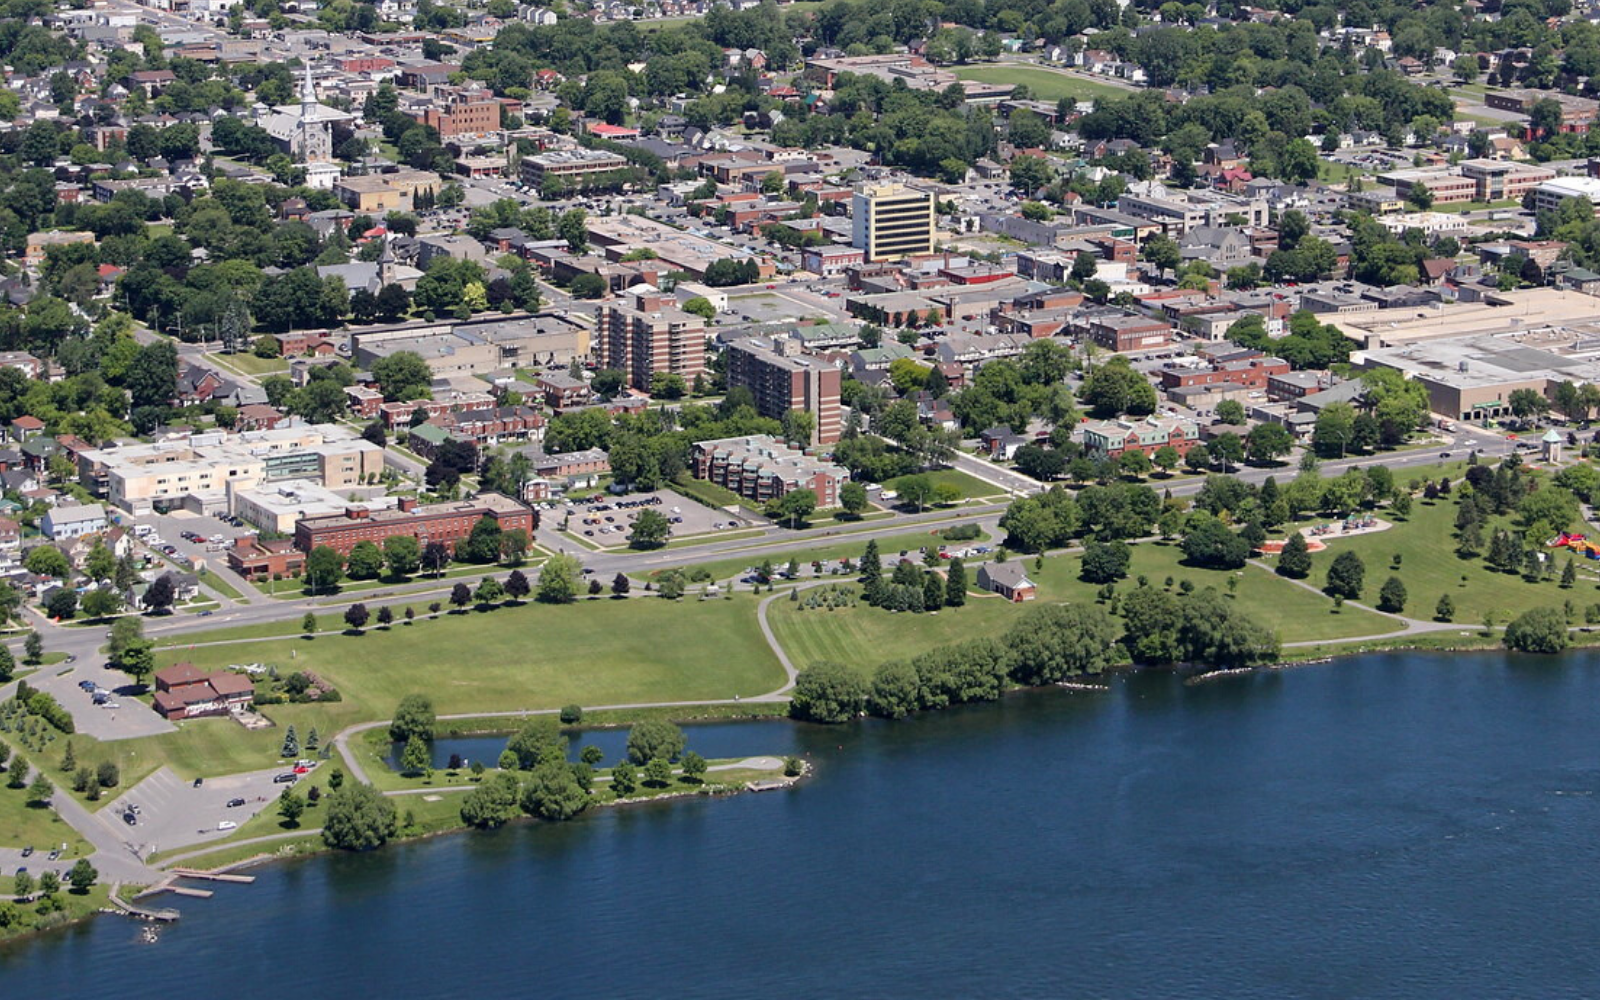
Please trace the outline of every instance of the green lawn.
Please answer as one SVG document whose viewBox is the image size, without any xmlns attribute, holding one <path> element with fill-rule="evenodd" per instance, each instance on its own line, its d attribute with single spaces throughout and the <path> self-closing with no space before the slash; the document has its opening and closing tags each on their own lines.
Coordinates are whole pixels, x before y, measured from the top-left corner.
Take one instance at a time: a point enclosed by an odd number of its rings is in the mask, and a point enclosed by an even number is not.
<svg viewBox="0 0 1600 1000">
<path fill-rule="evenodd" d="M 914 656 L 936 647 L 997 634 L 1009 626 L 1019 613 L 1018 606 L 997 598 L 972 595 L 965 606 L 929 614 L 892 613 L 860 603 L 847 608 L 800 610 L 799 602 L 776 601 L 768 616 L 778 640 L 798 668 L 822 659 L 846 664 L 868 675 L 884 660 Z"/>
<path fill-rule="evenodd" d="M 250 352 L 229 354 L 207 354 L 206 358 L 222 368 L 255 377 L 287 373 L 289 366 L 284 358 L 261 358 Z"/>
<path fill-rule="evenodd" d="M 1064 97 L 1076 100 L 1124 97 L 1130 94 L 1129 90 L 1035 67 L 1008 65 L 987 65 L 958 68 L 955 73 L 959 78 L 975 80 L 991 84 L 1027 86 L 1035 100 L 1056 101 Z"/>
<path fill-rule="evenodd" d="M 202 570 L 200 577 L 201 583 L 208 588 L 234 600 L 243 600 L 243 595 L 239 590 L 226 580 L 222 578 L 217 574 Z"/>
<path fill-rule="evenodd" d="M 736 493 L 709 481 L 695 479 L 684 473 L 674 479 L 672 489 L 709 506 L 720 508 L 731 506 L 750 506 L 747 502 Z"/>
<path fill-rule="evenodd" d="M 43 854 L 58 847 L 64 842 L 70 846 L 66 858 L 80 857 L 87 853 L 87 844 L 53 809 L 28 804 L 28 790 L 0 787 L 0 847 L 19 848 L 31 845 L 41 852 L 39 861 L 43 862 Z M 37 774 L 37 766 L 31 768 L 31 772 Z M 39 760 L 36 764 L 50 762 Z"/>
<path fill-rule="evenodd" d="M 934 486 L 947 485 L 959 489 L 962 500 L 983 497 L 1004 496 L 1005 490 L 957 469 L 940 469 L 918 474 L 931 481 Z M 898 491 L 906 477 L 898 477 L 887 481 L 883 485 L 886 490 Z"/>
<path fill-rule="evenodd" d="M 1398 576 L 1408 589 L 1407 615 L 1428 620 L 1442 594 L 1449 594 L 1456 608 L 1456 622 L 1480 624 L 1486 612 L 1494 611 L 1501 623 L 1518 613 L 1538 606 L 1559 606 L 1569 598 L 1581 607 L 1600 599 L 1595 590 L 1593 577 L 1584 575 L 1600 568 L 1600 564 L 1579 558 L 1580 583 L 1571 590 L 1562 590 L 1554 580 L 1529 584 L 1518 575 L 1493 572 L 1481 558 L 1463 559 L 1455 554 L 1454 523 L 1457 505 L 1449 500 L 1414 505 L 1410 520 L 1384 532 L 1345 540 L 1333 539 L 1325 552 L 1313 554 L 1312 582 L 1323 583 L 1328 566 L 1340 551 L 1353 551 L 1362 557 L 1365 567 L 1365 601 L 1375 601 L 1378 590 L 1390 575 Z M 1558 568 L 1566 557 L 1563 550 L 1542 550 L 1558 554 Z M 1392 569 L 1393 556 L 1401 556 L 1401 566 Z"/>
<path fill-rule="evenodd" d="M 866 548 L 867 540 L 863 538 L 852 541 L 837 542 L 791 553 L 755 552 L 697 566 L 711 572 L 713 580 L 723 580 L 741 574 L 745 569 L 758 565 L 764 560 L 770 560 L 780 571 L 792 558 L 804 567 L 812 561 L 835 563 L 844 558 L 857 559 Z M 961 542 L 946 543 L 937 534 L 945 526 L 941 525 L 921 531 L 882 537 L 877 540 L 880 552 L 884 558 L 901 553 L 919 550 L 925 546 L 945 544 L 960 546 L 978 543 L 988 536 L 980 534 L 978 539 Z M 658 576 L 661 571 L 655 571 L 650 576 Z"/>
</svg>

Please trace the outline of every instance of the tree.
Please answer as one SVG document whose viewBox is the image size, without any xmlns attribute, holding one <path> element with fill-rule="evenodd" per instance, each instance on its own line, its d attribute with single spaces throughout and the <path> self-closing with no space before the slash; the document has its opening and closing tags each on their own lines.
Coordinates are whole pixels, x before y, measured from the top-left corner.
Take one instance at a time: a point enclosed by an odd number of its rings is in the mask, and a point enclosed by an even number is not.
<svg viewBox="0 0 1600 1000">
<path fill-rule="evenodd" d="M 401 772 L 408 776 L 415 776 L 431 770 L 432 757 L 427 743 L 418 734 L 412 734 L 407 740 L 401 756 Z"/>
<path fill-rule="evenodd" d="M 0 684 L 5 684 L 12 679 L 15 669 L 15 661 L 13 655 L 8 648 L 0 647 Z"/>
<path fill-rule="evenodd" d="M 569 555 L 559 554 L 549 558 L 541 569 L 537 596 L 540 601 L 547 603 L 569 603 L 577 597 L 583 567 L 577 558 Z"/>
<path fill-rule="evenodd" d="M 314 612 L 308 611 L 303 617 L 301 627 L 301 632 L 305 635 L 314 635 L 318 629 L 318 622 Z"/>
<path fill-rule="evenodd" d="M 24 560 L 24 567 L 32 574 L 60 579 L 67 579 L 72 573 L 71 564 L 61 550 L 51 545 L 39 545 L 28 552 Z"/>
<path fill-rule="evenodd" d="M 397 578 L 409 577 L 420 568 L 422 556 L 421 545 L 416 537 L 408 535 L 394 535 L 384 539 L 382 556 L 390 574 Z"/>
<path fill-rule="evenodd" d="M 787 522 L 791 528 L 796 528 L 817 508 L 817 498 L 815 492 L 809 489 L 801 488 L 786 493 L 769 508 L 769 513 L 774 515 Z"/>
<path fill-rule="evenodd" d="M 50 616 L 59 620 L 69 620 L 76 614 L 78 600 L 76 592 L 67 587 L 59 587 L 51 593 L 45 602 L 45 609 Z"/>
<path fill-rule="evenodd" d="M 430 698 L 422 694 L 410 694 L 401 699 L 389 724 L 389 739 L 394 742 L 408 741 L 414 737 L 424 740 L 432 740 L 435 734 L 436 714 Z"/>
<path fill-rule="evenodd" d="M 1377 606 L 1380 611 L 1394 614 L 1398 614 L 1404 610 L 1407 598 L 1406 588 L 1401 580 L 1395 576 L 1390 576 L 1385 582 L 1380 590 L 1379 598 Z"/>
<path fill-rule="evenodd" d="M 121 610 L 123 602 L 121 596 L 110 588 L 105 587 L 92 590 L 85 594 L 82 600 L 82 606 L 85 613 L 93 618 L 104 618 L 114 614 Z"/>
<path fill-rule="evenodd" d="M 589 804 L 588 794 L 580 784 L 572 768 L 564 761 L 549 761 L 534 768 L 528 784 L 523 791 L 521 805 L 527 813 L 549 821 L 565 821 L 581 813 Z"/>
<path fill-rule="evenodd" d="M 86 893 L 97 882 L 99 875 L 98 870 L 85 858 L 77 861 L 69 871 L 67 878 L 73 892 L 81 895 Z"/>
<path fill-rule="evenodd" d="M 54 794 L 55 789 L 53 784 L 42 769 L 35 776 L 28 790 L 28 803 L 42 807 L 47 806 Z"/>
<path fill-rule="evenodd" d="M 666 516 L 652 509 L 646 508 L 638 513 L 629 535 L 629 547 L 638 550 L 643 550 L 659 548 L 666 544 L 671 532 L 671 525 Z"/>
<path fill-rule="evenodd" d="M 627 742 L 627 758 L 635 764 L 643 764 L 658 757 L 671 761 L 682 755 L 686 742 L 684 734 L 676 724 L 663 720 L 645 720 L 634 725 L 630 731 Z"/>
<path fill-rule="evenodd" d="M 343 575 L 343 560 L 338 551 L 330 546 L 318 545 L 311 550 L 306 559 L 304 575 L 312 592 L 329 591 L 338 584 Z"/>
<path fill-rule="evenodd" d="M 1560 609 L 1547 607 L 1529 610 L 1510 622 L 1505 628 L 1503 640 L 1506 647 L 1515 651 L 1547 654 L 1560 652 L 1568 647 L 1570 640 L 1566 616 Z"/>
<path fill-rule="evenodd" d="M 13 896 L 20 900 L 30 897 L 34 888 L 34 881 L 32 875 L 24 868 L 19 868 L 13 880 Z"/>
<path fill-rule="evenodd" d="M 371 786 L 360 782 L 352 782 L 329 794 L 323 829 L 323 839 L 330 848 L 364 852 L 380 847 L 399 832 L 395 804 Z"/>
<path fill-rule="evenodd" d="M 25 663 L 36 664 L 42 662 L 44 645 L 42 636 L 36 631 L 30 631 L 24 642 Z"/>
<path fill-rule="evenodd" d="M 382 572 L 384 564 L 384 555 L 375 542 L 363 539 L 353 546 L 347 561 L 346 572 L 350 578 L 356 580 L 368 580 L 377 578 Z"/>
<path fill-rule="evenodd" d="M 611 585 L 611 592 L 614 596 L 619 598 L 626 597 L 630 590 L 631 586 L 629 579 L 624 572 L 619 571 L 614 578 Z"/>
<path fill-rule="evenodd" d="M 817 661 L 798 671 L 790 707 L 790 714 L 793 718 L 822 723 L 841 723 L 859 715 L 865 710 L 868 693 L 866 682 L 852 669 L 836 662 Z"/>
<path fill-rule="evenodd" d="M 519 809 L 520 787 L 514 775 L 502 772 L 492 775 L 464 797 L 460 812 L 463 823 L 482 829 L 494 828 L 502 825 L 515 817 Z"/>
<path fill-rule="evenodd" d="M 1250 543 L 1229 529 L 1226 524 L 1203 510 L 1189 517 L 1186 533 L 1181 545 L 1186 558 L 1189 562 L 1199 566 L 1216 569 L 1237 569 L 1243 566 L 1250 553 Z"/>
<path fill-rule="evenodd" d="M 954 608 L 963 606 L 966 601 L 966 574 L 963 561 L 957 558 L 951 560 L 946 573 L 944 600 L 945 606 Z"/>
<path fill-rule="evenodd" d="M 1132 549 L 1122 540 L 1113 540 L 1105 542 L 1091 541 L 1087 544 L 1081 561 L 1080 576 L 1087 582 L 1099 584 L 1111 583 L 1126 577 L 1132 555 Z"/>
<path fill-rule="evenodd" d="M 1307 541 L 1301 531 L 1293 531 L 1287 541 L 1279 557 L 1277 568 L 1279 574 L 1292 579 L 1304 579 L 1311 571 L 1312 561 Z"/>
<path fill-rule="evenodd" d="M 624 760 L 612 769 L 611 789 L 615 798 L 622 798 L 632 794 L 637 788 L 637 773 L 635 767 L 631 762 Z"/>
<path fill-rule="evenodd" d="M 287 728 L 280 750 L 280 757 L 291 759 L 296 758 L 301 750 L 294 724 L 290 724 Z"/>
<path fill-rule="evenodd" d="M 1293 446 L 1293 437 L 1290 431 L 1282 425 L 1274 423 L 1260 423 L 1249 432 L 1246 439 L 1246 453 L 1253 462 L 1270 462 L 1290 453 Z"/>
<path fill-rule="evenodd" d="M 370 612 L 365 604 L 359 602 L 351 605 L 347 608 L 343 616 L 346 623 L 354 630 L 360 632 L 370 619 Z"/>
<path fill-rule="evenodd" d="M 691 751 L 684 755 L 681 766 L 684 779 L 694 783 L 702 783 L 708 768 L 706 760 L 698 754 Z"/>
<path fill-rule="evenodd" d="M 474 594 L 474 599 L 481 605 L 493 604 L 503 599 L 505 595 L 505 587 L 492 577 L 485 577 Z"/>
<path fill-rule="evenodd" d="M 841 507 L 849 514 L 854 517 L 860 516 L 868 507 L 868 499 L 865 486 L 858 482 L 848 481 L 840 487 L 839 498 Z"/>
<path fill-rule="evenodd" d="M 1324 589 L 1331 597 L 1335 595 L 1352 600 L 1359 599 L 1363 588 L 1364 564 L 1360 557 L 1353 552 L 1346 551 L 1340 553 L 1329 567 L 1327 579 Z"/>
<path fill-rule="evenodd" d="M 1239 425 L 1245 423 L 1246 415 L 1242 404 L 1236 400 L 1228 399 L 1218 403 L 1216 407 L 1216 417 L 1225 424 Z"/>
<path fill-rule="evenodd" d="M 1327 405 L 1318 415 L 1314 428 L 1312 442 L 1318 453 L 1325 456 L 1337 456 L 1342 458 L 1354 439 L 1356 415 L 1353 407 L 1346 403 L 1337 402 Z"/>
<path fill-rule="evenodd" d="M 279 798 L 277 813 L 284 820 L 285 827 L 294 828 L 299 827 L 299 820 L 306 807 L 306 800 L 294 790 L 292 786 L 285 789 Z"/>
<path fill-rule="evenodd" d="M 526 575 L 519 570 L 514 570 L 508 575 L 505 587 L 505 593 L 515 601 L 520 601 L 527 597 L 531 590 L 531 585 Z"/>
<path fill-rule="evenodd" d="M 458 609 L 464 609 L 473 601 L 471 588 L 465 583 L 459 582 L 452 587 L 449 599 L 450 603 Z"/>
<path fill-rule="evenodd" d="M 20 756 L 12 758 L 7 770 L 7 787 L 14 790 L 20 790 L 27 786 L 30 769 L 28 762 Z"/>
<path fill-rule="evenodd" d="M 1443 594 L 1436 605 L 1434 620 L 1440 622 L 1452 622 L 1455 612 L 1454 603 L 1449 594 Z"/>
</svg>

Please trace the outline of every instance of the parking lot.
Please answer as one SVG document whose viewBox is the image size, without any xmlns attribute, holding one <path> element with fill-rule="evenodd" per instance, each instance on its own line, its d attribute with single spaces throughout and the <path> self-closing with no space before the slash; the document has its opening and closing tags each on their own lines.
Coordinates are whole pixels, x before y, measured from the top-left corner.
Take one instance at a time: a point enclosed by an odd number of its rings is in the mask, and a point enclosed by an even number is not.
<svg viewBox="0 0 1600 1000">
<path fill-rule="evenodd" d="M 711 509 L 670 490 L 659 490 L 646 493 L 596 497 L 592 503 L 562 502 L 554 512 L 556 517 L 567 519 L 567 532 L 606 547 L 625 545 L 634 520 L 643 510 L 653 510 L 668 518 L 671 523 L 671 537 L 676 538 L 734 530 L 756 523 L 742 516 Z"/>
<path fill-rule="evenodd" d="M 102 741 L 130 739 L 173 732 L 174 726 L 147 705 L 132 697 L 140 688 L 132 683 L 128 674 L 108 668 L 102 656 L 78 658 L 64 669 L 60 665 L 47 668 L 28 678 L 30 685 L 51 695 L 72 714 L 76 730 Z M 85 680 L 110 694 L 103 704 L 95 705 L 92 693 L 79 686 Z"/>
<path fill-rule="evenodd" d="M 207 779 L 198 787 L 163 766 L 101 810 L 100 817 L 130 843 L 136 846 L 141 857 L 150 853 L 212 841 L 231 835 L 232 829 L 218 829 L 220 823 L 242 824 L 264 810 L 275 809 L 277 798 L 288 785 L 274 782 L 275 777 L 292 769 L 290 764 L 265 770 Z M 128 824 L 125 818 L 132 806 L 136 806 L 135 824 Z M 208 720 L 205 724 L 235 724 L 227 720 Z M 231 806 L 227 803 L 242 800 L 242 804 Z"/>
</svg>

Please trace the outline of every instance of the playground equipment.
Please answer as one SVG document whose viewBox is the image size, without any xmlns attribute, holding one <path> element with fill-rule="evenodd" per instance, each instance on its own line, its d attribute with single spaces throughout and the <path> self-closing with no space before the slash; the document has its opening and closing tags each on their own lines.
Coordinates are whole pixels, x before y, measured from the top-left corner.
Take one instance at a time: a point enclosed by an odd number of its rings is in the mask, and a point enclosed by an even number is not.
<svg viewBox="0 0 1600 1000">
<path fill-rule="evenodd" d="M 1547 543 L 1547 547 L 1563 547 L 1592 560 L 1600 560 L 1600 543 L 1589 540 L 1584 534 L 1571 534 L 1563 532 Z"/>
</svg>

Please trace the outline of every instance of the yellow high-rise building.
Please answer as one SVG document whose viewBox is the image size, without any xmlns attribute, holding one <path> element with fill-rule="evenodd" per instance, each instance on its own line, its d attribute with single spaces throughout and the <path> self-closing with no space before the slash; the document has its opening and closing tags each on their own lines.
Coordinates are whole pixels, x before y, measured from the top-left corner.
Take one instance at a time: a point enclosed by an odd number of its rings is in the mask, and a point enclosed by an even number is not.
<svg viewBox="0 0 1600 1000">
<path fill-rule="evenodd" d="M 877 261 L 931 252 L 933 248 L 935 215 L 935 194 L 896 183 L 864 185 L 856 189 L 853 198 L 853 246 L 862 250 L 866 261 Z"/>
</svg>

